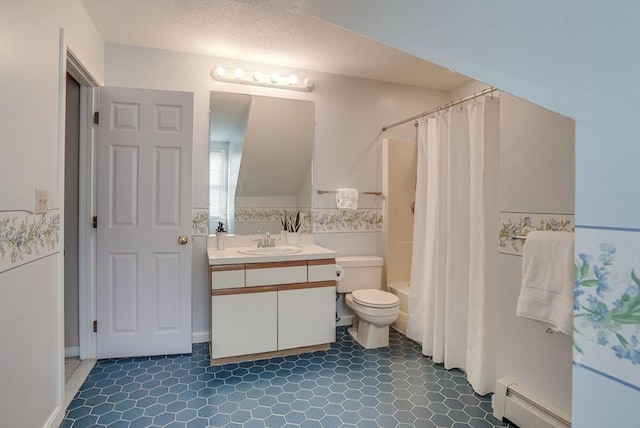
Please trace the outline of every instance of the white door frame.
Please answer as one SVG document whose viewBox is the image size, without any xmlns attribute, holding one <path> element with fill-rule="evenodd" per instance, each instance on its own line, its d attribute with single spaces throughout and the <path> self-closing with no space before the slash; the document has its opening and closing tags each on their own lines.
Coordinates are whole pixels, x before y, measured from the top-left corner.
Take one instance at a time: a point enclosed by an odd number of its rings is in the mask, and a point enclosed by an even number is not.
<svg viewBox="0 0 640 428">
<path fill-rule="evenodd" d="M 95 155 L 96 131 L 93 122 L 93 113 L 96 109 L 98 98 L 98 87 L 104 85 L 99 73 L 89 67 L 86 58 L 65 33 L 64 29 L 60 29 L 59 117 L 58 154 L 58 171 L 65 171 L 65 108 L 66 76 L 67 72 L 81 85 L 80 100 L 79 197 L 78 251 L 79 287 L 79 355 L 81 359 L 96 358 L 96 336 L 93 332 L 92 326 L 96 311 L 96 284 L 95 261 L 96 234 L 92 226 L 92 218 L 95 213 Z M 64 358 L 64 263 L 63 254 L 60 254 L 58 264 L 58 305 L 60 317 L 59 322 L 59 340 L 62 358 Z M 60 205 L 64 200 L 64 173 L 58 173 L 58 200 Z M 60 206 L 60 242 L 64 242 L 64 206 Z M 64 375 L 62 374 L 62 385 L 64 385 Z"/>
</svg>

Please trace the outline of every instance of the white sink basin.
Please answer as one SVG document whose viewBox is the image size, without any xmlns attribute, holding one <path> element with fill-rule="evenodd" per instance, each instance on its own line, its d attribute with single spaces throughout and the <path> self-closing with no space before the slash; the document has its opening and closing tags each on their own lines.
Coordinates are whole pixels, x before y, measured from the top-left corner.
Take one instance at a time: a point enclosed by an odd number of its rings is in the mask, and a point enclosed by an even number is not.
<svg viewBox="0 0 640 428">
<path fill-rule="evenodd" d="M 297 247 L 287 246 L 281 246 L 279 247 L 250 248 L 237 249 L 238 253 L 242 254 L 255 255 L 277 255 L 292 254 L 296 253 L 301 252 L 301 249 Z"/>
</svg>

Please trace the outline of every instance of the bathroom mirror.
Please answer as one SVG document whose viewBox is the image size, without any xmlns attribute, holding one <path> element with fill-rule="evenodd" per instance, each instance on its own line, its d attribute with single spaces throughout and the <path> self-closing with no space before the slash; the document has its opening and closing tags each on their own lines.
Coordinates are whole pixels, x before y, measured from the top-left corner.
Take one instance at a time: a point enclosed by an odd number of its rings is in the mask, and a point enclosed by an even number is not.
<svg viewBox="0 0 640 428">
<path fill-rule="evenodd" d="M 250 234 L 256 231 L 278 233 L 282 230 L 281 219 L 286 211 L 300 212 L 308 215 L 311 211 L 312 195 L 313 109 L 313 102 L 300 100 L 212 91 L 210 95 L 209 201 L 209 230 L 213 235 L 219 222 L 224 222 L 227 232 L 237 234 Z"/>
</svg>

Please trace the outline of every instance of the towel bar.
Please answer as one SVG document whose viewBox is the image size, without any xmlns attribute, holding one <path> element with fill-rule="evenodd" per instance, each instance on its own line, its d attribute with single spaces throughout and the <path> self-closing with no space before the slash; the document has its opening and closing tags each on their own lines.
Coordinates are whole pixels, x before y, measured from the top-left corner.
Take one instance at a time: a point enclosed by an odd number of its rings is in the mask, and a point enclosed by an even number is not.
<svg viewBox="0 0 640 428">
<path fill-rule="evenodd" d="M 319 194 L 335 193 L 338 191 L 332 190 L 334 191 L 322 190 L 316 190 L 316 193 Z M 381 196 L 382 194 L 382 192 L 359 192 L 362 194 L 374 195 Z"/>
</svg>

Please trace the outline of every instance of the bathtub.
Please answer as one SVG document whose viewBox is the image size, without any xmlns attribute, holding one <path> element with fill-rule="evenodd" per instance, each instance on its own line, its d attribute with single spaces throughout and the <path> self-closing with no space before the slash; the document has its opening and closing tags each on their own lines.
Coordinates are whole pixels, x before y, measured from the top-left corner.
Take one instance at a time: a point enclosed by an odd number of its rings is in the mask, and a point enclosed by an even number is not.
<svg viewBox="0 0 640 428">
<path fill-rule="evenodd" d="M 400 313 L 397 320 L 391 325 L 396 329 L 406 335 L 407 321 L 408 306 L 409 288 L 409 282 L 397 282 L 399 283 L 388 284 L 387 289 L 392 293 L 396 295 L 399 299 Z"/>
</svg>

